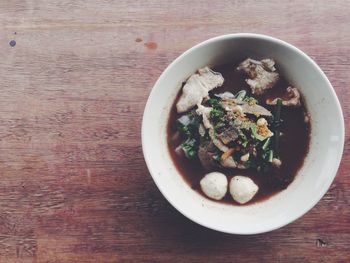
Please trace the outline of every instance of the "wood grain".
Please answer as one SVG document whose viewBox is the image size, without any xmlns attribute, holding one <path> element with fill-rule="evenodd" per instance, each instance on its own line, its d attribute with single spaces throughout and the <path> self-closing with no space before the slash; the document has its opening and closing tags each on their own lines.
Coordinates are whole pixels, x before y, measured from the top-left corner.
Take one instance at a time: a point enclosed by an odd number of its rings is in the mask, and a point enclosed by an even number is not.
<svg viewBox="0 0 350 263">
<path fill-rule="evenodd" d="M 42 0 L 2 0 L 0 4 L 0 179 L 0 262 L 276 262 L 349 262 L 350 236 L 350 138 L 348 133 L 350 116 L 350 1 L 240 1 L 169 1 L 146 0 L 142 1 Z M 149 175 L 141 152 L 140 127 L 144 106 L 152 86 L 164 68 L 181 53 L 195 44 L 213 36 L 234 32 L 254 32 L 268 34 L 285 40 L 299 47 L 315 59 L 329 77 L 342 104 L 346 121 L 346 141 L 343 159 L 337 176 L 330 190 L 314 209 L 297 221 L 279 230 L 267 234 L 250 236 L 237 236 L 221 234 L 196 225 L 175 211 L 160 194 Z"/>
</svg>

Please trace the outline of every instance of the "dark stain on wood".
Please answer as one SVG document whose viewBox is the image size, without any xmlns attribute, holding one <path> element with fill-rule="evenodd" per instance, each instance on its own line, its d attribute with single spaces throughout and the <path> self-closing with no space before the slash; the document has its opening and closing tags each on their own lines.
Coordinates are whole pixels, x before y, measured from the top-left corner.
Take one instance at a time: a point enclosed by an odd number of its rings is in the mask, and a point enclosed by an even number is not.
<svg viewBox="0 0 350 263">
<path fill-rule="evenodd" d="M 16 45 L 16 41 L 15 40 L 11 40 L 9 43 L 9 44 L 11 47 L 15 47 Z"/>
<path fill-rule="evenodd" d="M 316 246 L 319 247 L 326 247 L 328 245 L 327 242 L 320 238 L 319 237 L 316 241 Z"/>
</svg>

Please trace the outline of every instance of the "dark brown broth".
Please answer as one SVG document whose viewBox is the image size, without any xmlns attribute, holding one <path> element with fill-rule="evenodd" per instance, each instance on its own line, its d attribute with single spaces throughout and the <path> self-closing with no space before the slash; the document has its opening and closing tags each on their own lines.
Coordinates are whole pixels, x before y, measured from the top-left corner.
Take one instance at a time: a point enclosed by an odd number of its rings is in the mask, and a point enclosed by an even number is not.
<svg viewBox="0 0 350 263">
<path fill-rule="evenodd" d="M 167 129 L 168 135 L 168 145 L 171 157 L 178 171 L 193 189 L 205 196 L 202 192 L 199 186 L 199 182 L 205 174 L 214 171 L 220 171 L 227 175 L 229 180 L 236 175 L 248 176 L 259 186 L 259 190 L 257 194 L 250 203 L 265 200 L 288 186 L 292 182 L 298 171 L 302 166 L 308 151 L 310 138 L 310 124 L 304 122 L 304 112 L 306 112 L 305 104 L 302 101 L 302 107 L 296 108 L 282 107 L 281 116 L 283 123 L 280 130 L 283 134 L 280 139 L 279 148 L 279 154 L 283 164 L 278 171 L 277 176 L 285 179 L 286 183 L 280 184 L 272 183 L 267 179 L 265 175 L 250 169 L 245 170 L 233 169 L 220 169 L 216 168 L 209 170 L 204 169 L 198 160 L 189 160 L 184 156 L 180 156 L 175 152 L 175 148 L 181 143 L 181 138 L 173 139 L 177 129 L 174 126 L 175 122 L 181 115 L 176 112 L 176 104 L 182 91 L 180 91 L 172 107 Z M 250 90 L 245 81 L 245 77 L 235 69 L 234 63 L 213 67 L 213 70 L 221 73 L 225 80 L 223 86 L 214 90 L 213 93 L 221 93 L 225 91 L 229 91 L 235 93 L 243 89 Z M 280 79 L 273 89 L 261 96 L 253 96 L 258 99 L 260 104 L 273 112 L 273 108 L 265 103 L 266 98 L 282 97 L 286 90 L 289 84 L 280 74 Z M 221 202 L 232 204 L 236 204 L 228 192 Z"/>
</svg>

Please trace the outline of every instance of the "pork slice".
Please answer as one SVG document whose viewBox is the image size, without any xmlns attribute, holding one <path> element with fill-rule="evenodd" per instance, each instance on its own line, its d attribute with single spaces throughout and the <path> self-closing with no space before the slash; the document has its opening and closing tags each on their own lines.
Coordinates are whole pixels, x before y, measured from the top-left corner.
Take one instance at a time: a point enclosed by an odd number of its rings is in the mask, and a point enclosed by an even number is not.
<svg viewBox="0 0 350 263">
<path fill-rule="evenodd" d="M 223 143 L 227 145 L 229 143 L 236 140 L 238 137 L 238 133 L 235 128 L 234 128 L 230 126 L 217 135 L 217 136 Z"/>
<path fill-rule="evenodd" d="M 275 85 L 279 78 L 279 74 L 276 71 L 274 66 L 275 64 L 274 60 L 270 59 L 264 59 L 260 61 L 249 58 L 240 63 L 237 69 L 242 71 L 246 73 L 249 78 L 245 80 L 251 89 L 253 94 L 261 95 L 262 94 Z"/>
<path fill-rule="evenodd" d="M 218 87 L 222 86 L 224 79 L 220 73 L 214 71 L 207 67 L 198 70 L 198 73 L 192 74 L 186 82 L 182 90 L 182 94 L 179 100 L 176 105 L 177 111 L 179 113 L 186 112 L 192 108 L 196 105 L 201 103 L 204 98 L 208 96 L 208 92 Z"/>
<path fill-rule="evenodd" d="M 217 151 L 216 147 L 213 143 L 212 141 L 201 139 L 198 151 L 198 156 L 201 163 L 204 168 L 208 169 L 218 166 L 213 158 L 217 153 Z"/>
</svg>

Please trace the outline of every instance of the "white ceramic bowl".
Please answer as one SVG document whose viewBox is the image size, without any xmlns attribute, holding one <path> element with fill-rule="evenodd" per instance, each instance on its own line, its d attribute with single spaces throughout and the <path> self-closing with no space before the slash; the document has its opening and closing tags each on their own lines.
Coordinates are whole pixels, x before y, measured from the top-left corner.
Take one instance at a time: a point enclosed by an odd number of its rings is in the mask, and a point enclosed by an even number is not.
<svg viewBox="0 0 350 263">
<path fill-rule="evenodd" d="M 209 228 L 219 231 L 235 234 L 254 234 L 270 231 L 281 227 L 297 219 L 307 212 L 319 201 L 329 188 L 336 174 L 342 156 L 344 140 L 344 127 L 342 111 L 336 95 L 330 83 L 325 75 L 315 62 L 304 53 L 295 47 L 283 41 L 263 35 L 245 33 L 225 35 L 210 39 L 195 46 L 184 53 L 168 66 L 155 84 L 147 102 L 144 113 L 142 127 L 142 144 L 144 156 L 149 170 L 158 188 L 169 202 L 184 215 L 195 222 Z M 204 66 L 230 62 L 237 54 L 252 57 L 260 57 L 273 58 L 288 81 L 300 89 L 304 97 L 311 116 L 311 124 L 312 128 L 310 149 L 303 166 L 294 180 L 287 189 L 262 202 L 246 206 L 237 206 L 221 204 L 207 199 L 191 189 L 176 169 L 172 161 L 167 148 L 166 127 L 170 109 L 176 95 L 181 87 L 181 83 L 199 68 Z"/>
</svg>

